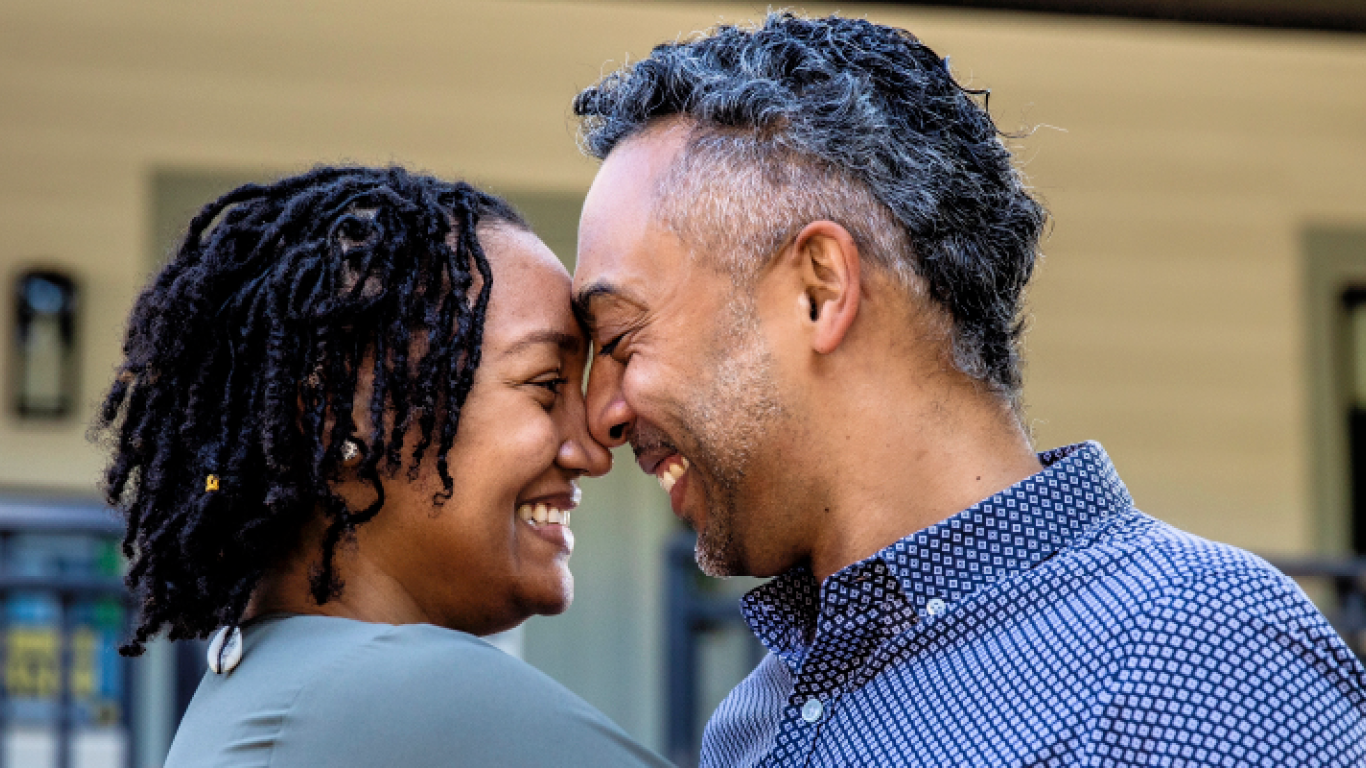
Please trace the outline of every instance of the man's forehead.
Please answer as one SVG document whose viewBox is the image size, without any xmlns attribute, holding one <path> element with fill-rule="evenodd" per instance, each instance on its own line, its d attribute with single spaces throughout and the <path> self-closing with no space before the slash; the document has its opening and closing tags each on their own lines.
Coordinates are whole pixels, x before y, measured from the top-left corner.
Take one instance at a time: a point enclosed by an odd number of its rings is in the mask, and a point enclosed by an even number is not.
<svg viewBox="0 0 1366 768">
<path fill-rule="evenodd" d="M 664 130 L 649 130 L 625 140 L 604 160 L 587 194 L 580 220 L 580 250 L 596 251 L 599 244 L 605 245 L 626 235 L 639 235 L 653 223 L 657 195 L 660 185 L 682 148 L 685 137 L 680 131 Z"/>
<path fill-rule="evenodd" d="M 644 129 L 621 140 L 603 162 L 602 169 L 606 170 L 611 166 L 626 166 L 636 172 L 649 171 L 655 178 L 664 173 L 679 157 L 692 137 L 695 124 L 682 119 L 668 118 L 652 124 Z"/>
<path fill-rule="evenodd" d="M 586 198 L 580 222 L 578 258 L 573 278 L 575 315 L 591 330 L 596 316 L 606 307 L 647 308 L 649 295 L 662 287 L 658 284 L 667 277 L 671 253 L 677 248 L 676 236 L 657 220 L 656 199 L 659 184 L 686 142 L 687 131 L 675 122 L 653 127 L 620 143 L 603 162 Z"/>
</svg>

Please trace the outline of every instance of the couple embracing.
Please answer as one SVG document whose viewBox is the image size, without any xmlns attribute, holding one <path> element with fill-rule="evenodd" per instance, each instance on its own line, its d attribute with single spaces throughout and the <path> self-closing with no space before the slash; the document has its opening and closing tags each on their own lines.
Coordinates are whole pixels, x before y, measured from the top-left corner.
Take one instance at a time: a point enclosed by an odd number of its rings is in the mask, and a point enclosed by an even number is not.
<svg viewBox="0 0 1366 768">
<path fill-rule="evenodd" d="M 129 654 L 153 636 L 212 637 L 208 672 L 176 736 L 167 766 L 662 766 L 598 712 L 541 674 L 477 638 L 568 607 L 576 479 L 609 471 L 612 448 L 628 443 L 697 534 L 697 562 L 708 574 L 774 577 L 744 598 L 741 611 L 768 653 L 707 724 L 700 763 L 710 766 L 1366 765 L 1366 671 L 1297 587 L 1255 556 L 1182 533 L 1137 510 L 1101 446 L 1089 442 L 1035 454 L 1021 421 L 1021 304 L 1045 219 L 978 98 L 955 82 L 945 61 L 907 32 L 857 20 L 772 14 L 755 29 L 720 27 L 611 74 L 576 98 L 585 148 L 603 162 L 582 209 L 577 267 L 572 278 L 509 205 L 472 187 L 390 169 L 332 168 L 232 192 L 197 215 L 175 257 L 139 299 L 130 319 L 124 362 L 100 417 L 113 449 L 106 490 L 128 515 L 129 580 L 144 602 Z"/>
</svg>

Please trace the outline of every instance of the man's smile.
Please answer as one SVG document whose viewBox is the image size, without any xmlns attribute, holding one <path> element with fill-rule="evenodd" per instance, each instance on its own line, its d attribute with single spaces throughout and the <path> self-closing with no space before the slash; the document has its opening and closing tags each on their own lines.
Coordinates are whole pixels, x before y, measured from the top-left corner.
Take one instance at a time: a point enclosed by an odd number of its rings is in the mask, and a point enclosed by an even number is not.
<svg viewBox="0 0 1366 768">
<path fill-rule="evenodd" d="M 661 486 L 666 493 L 670 493 L 677 483 L 690 468 L 690 463 L 687 458 L 679 454 L 674 454 L 658 464 L 654 472 Z"/>
<path fill-rule="evenodd" d="M 655 476 L 664 492 L 670 496 L 671 506 L 675 514 L 681 516 L 686 479 L 693 463 L 674 447 L 658 437 L 648 437 L 641 439 L 638 435 L 633 437 L 633 449 L 636 453 L 637 463 L 643 472 Z"/>
</svg>

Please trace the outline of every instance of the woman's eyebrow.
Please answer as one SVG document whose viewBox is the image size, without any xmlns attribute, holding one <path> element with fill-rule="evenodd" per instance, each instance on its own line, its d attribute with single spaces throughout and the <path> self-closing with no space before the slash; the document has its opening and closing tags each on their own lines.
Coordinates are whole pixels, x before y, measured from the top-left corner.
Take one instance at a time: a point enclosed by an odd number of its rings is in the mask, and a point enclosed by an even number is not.
<svg viewBox="0 0 1366 768">
<path fill-rule="evenodd" d="M 546 329 L 531 332 L 509 345 L 504 354 L 511 355 L 517 354 L 530 347 L 543 344 L 551 344 L 556 346 L 562 351 L 568 354 L 578 354 L 582 348 L 582 340 L 578 336 L 561 331 Z"/>
</svg>

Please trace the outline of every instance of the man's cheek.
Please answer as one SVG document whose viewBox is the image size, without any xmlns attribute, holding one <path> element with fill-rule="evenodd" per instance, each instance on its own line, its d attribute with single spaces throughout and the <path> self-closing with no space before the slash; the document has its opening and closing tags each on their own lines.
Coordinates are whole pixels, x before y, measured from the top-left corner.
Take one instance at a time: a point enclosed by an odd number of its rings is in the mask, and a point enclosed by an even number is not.
<svg viewBox="0 0 1366 768">
<path fill-rule="evenodd" d="M 651 412 L 655 410 L 661 401 L 667 399 L 668 386 L 662 382 L 648 364 L 633 361 L 627 368 L 622 379 L 621 394 L 627 405 L 640 416 L 651 421 Z"/>
</svg>

